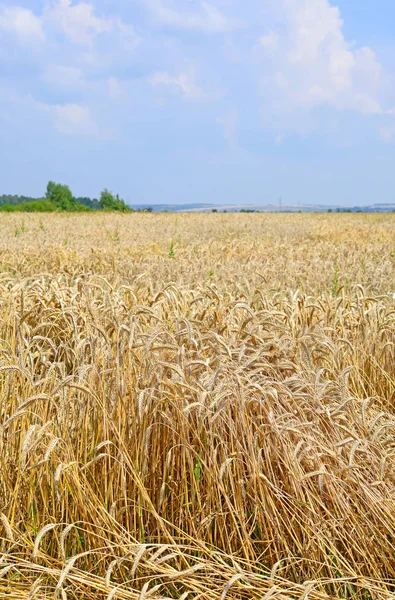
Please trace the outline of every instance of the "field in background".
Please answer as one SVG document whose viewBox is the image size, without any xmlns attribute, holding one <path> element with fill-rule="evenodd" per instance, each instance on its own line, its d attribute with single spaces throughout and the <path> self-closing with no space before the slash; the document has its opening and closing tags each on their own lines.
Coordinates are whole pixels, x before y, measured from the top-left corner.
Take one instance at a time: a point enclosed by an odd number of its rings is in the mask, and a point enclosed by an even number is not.
<svg viewBox="0 0 395 600">
<path fill-rule="evenodd" d="M 128 215 L 41 215 L 3 214 L 0 219 L 0 598 L 42 600 L 46 598 L 148 600 L 170 598 L 187 600 L 326 600 L 330 598 L 381 600 L 395 597 L 395 215 L 134 214 Z"/>
</svg>

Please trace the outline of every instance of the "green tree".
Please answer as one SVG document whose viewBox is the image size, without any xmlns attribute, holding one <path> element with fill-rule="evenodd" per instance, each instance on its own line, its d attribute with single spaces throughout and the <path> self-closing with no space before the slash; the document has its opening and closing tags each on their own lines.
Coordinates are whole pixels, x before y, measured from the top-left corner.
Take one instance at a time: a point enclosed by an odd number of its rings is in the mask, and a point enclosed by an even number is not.
<svg viewBox="0 0 395 600">
<path fill-rule="evenodd" d="M 77 204 L 74 198 L 70 189 L 67 185 L 60 184 L 50 181 L 47 186 L 46 195 L 46 199 L 50 200 L 58 209 L 66 211 L 71 211 L 75 209 Z"/>
<path fill-rule="evenodd" d="M 128 212 L 130 209 L 123 200 L 120 199 L 118 195 L 114 196 L 111 192 L 105 189 L 101 192 L 100 199 L 100 208 L 104 210 Z"/>
<path fill-rule="evenodd" d="M 49 181 L 47 185 L 46 191 L 46 195 L 45 197 L 50 200 L 52 197 L 55 186 L 56 188 L 56 183 L 53 181 Z"/>
</svg>

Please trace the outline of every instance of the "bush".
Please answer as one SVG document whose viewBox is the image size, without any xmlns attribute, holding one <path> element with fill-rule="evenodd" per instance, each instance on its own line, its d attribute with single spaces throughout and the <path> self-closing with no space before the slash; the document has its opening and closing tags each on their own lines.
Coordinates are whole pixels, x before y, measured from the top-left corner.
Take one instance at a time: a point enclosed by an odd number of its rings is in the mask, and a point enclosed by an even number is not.
<svg viewBox="0 0 395 600">
<path fill-rule="evenodd" d="M 62 210 L 58 205 L 47 199 L 43 199 L 41 200 L 33 201 L 19 204 L 15 205 L 7 204 L 0 206 L 0 211 L 5 212 L 25 212 L 27 213 L 40 212 L 90 212 L 92 209 L 84 205 L 79 203 L 75 203 L 70 207 L 66 210 Z"/>
<path fill-rule="evenodd" d="M 6 204 L 0 207 L 0 211 L 7 212 L 55 212 L 59 208 L 49 200 L 45 199 L 40 200 L 18 204 L 16 205 Z"/>
<path fill-rule="evenodd" d="M 92 212 L 93 209 L 83 204 L 79 203 L 76 202 L 67 212 Z"/>
</svg>

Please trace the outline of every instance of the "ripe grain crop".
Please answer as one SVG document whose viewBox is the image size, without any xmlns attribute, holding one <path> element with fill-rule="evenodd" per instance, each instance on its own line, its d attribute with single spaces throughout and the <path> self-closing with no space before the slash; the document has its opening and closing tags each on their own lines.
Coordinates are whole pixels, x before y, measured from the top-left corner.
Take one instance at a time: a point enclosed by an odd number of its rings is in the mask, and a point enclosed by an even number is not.
<svg viewBox="0 0 395 600">
<path fill-rule="evenodd" d="M 395 215 L 249 215 L 219 214 L 44 215 L 3 214 L 0 225 L 0 598 L 16 599 L 229 600 L 327 600 L 337 598 L 388 600 L 395 595 Z"/>
</svg>

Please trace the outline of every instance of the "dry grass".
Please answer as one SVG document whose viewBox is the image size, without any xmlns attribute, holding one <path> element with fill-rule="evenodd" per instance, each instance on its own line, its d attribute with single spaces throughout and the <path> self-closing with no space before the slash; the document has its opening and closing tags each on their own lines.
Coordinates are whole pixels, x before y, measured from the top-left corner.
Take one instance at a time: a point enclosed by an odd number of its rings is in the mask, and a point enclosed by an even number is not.
<svg viewBox="0 0 395 600">
<path fill-rule="evenodd" d="M 395 301 L 395 217 L 391 215 L 130 215 L 30 216 L 1 215 L 0 338 L 0 598 L 41 600 L 45 598 L 149 600 L 168 598 L 195 600 L 277 599 L 326 600 L 330 598 L 389 599 L 395 594 Z"/>
</svg>

